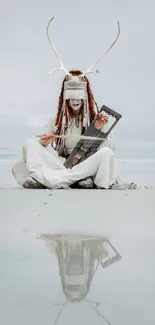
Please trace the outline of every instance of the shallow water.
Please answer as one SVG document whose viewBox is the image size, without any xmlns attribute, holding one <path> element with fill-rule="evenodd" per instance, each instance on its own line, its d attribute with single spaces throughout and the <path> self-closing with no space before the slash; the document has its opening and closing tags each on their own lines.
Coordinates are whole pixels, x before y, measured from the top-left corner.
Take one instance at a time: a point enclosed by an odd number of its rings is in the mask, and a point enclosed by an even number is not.
<svg viewBox="0 0 155 325">
<path fill-rule="evenodd" d="M 145 190 L 127 193 L 122 191 L 111 192 L 97 191 L 55 191 L 41 190 L 37 191 L 14 189 L 2 189 L 0 195 L 2 200 L 0 206 L 0 291 L 0 312 L 2 324 L 30 325 L 79 324 L 144 325 L 155 325 L 155 319 L 154 307 L 155 301 L 155 261 L 154 257 L 155 237 L 155 227 L 154 214 L 155 210 L 154 197 L 154 192 Z M 57 323 L 55 323 L 57 316 L 64 306 Z"/>
<path fill-rule="evenodd" d="M 12 175 L 11 170 L 17 159 L 9 159 L 5 156 L 0 161 L 0 185 L 1 189 L 0 198 L 0 280 L 0 312 L 2 323 L 6 325 L 12 323 L 18 325 L 43 325 L 80 324 L 141 325 L 155 325 L 154 307 L 155 301 L 155 266 L 154 251 L 155 243 L 154 224 L 155 204 L 152 209 L 152 196 L 147 194 L 148 200 L 145 204 L 145 195 L 135 203 L 134 196 L 124 193 L 117 200 L 113 191 L 109 204 L 113 203 L 113 207 L 118 212 L 111 215 L 107 203 L 109 199 L 108 193 L 96 191 L 94 200 L 93 192 L 78 192 L 78 199 L 75 191 L 60 192 L 60 201 L 53 201 L 53 195 L 48 190 L 27 192 L 16 189 L 7 191 L 3 188 L 18 187 Z M 142 185 L 148 185 L 155 184 L 155 161 L 119 160 L 118 165 L 119 174 L 122 179 L 138 182 Z M 132 209 L 133 215 L 126 216 L 126 211 Z M 45 239 L 48 232 L 51 236 L 48 243 Z M 75 236 L 65 238 L 66 232 L 70 234 Z M 37 236 L 43 233 L 46 234 L 44 238 Z M 62 237 L 52 235 L 60 232 Z M 122 206 L 126 197 L 126 207 Z M 102 216 L 98 218 L 102 210 Z M 83 239 L 81 234 L 85 235 Z"/>
<path fill-rule="evenodd" d="M 112 243 L 121 255 L 121 260 L 112 261 L 104 269 L 104 253 L 107 253 L 94 236 L 92 242 L 88 244 L 89 238 L 85 241 L 76 238 L 76 244 L 74 238 L 69 244 L 64 242 L 62 249 L 68 244 L 68 248 L 63 252 L 69 255 L 62 258 L 58 255 L 62 252 L 53 253 L 44 247 L 44 243 L 41 239 L 33 248 L 33 244 L 25 243 L 15 247 L 4 247 L 0 252 L 0 258 L 2 267 L 0 271 L 0 275 L 3 280 L 1 284 L 1 320 L 5 319 L 5 324 L 10 324 L 11 319 L 16 324 L 54 324 L 59 312 L 63 306 L 65 307 L 58 320 L 58 324 L 77 324 L 81 323 L 98 324 L 129 325 L 133 324 L 142 325 L 153 325 L 155 322 L 154 307 L 155 299 L 155 266 L 154 255 L 155 239 L 133 238 L 110 238 L 110 244 Z M 79 248 L 79 253 L 75 250 Z M 73 300 L 78 298 L 78 302 Z"/>
</svg>

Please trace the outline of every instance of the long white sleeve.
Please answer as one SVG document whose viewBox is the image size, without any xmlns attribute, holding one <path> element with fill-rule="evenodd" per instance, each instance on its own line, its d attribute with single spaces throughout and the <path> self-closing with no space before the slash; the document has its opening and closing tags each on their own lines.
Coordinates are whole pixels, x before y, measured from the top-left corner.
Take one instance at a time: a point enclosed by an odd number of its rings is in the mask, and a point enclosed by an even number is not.
<svg viewBox="0 0 155 325">
<path fill-rule="evenodd" d="M 101 145 L 99 148 L 105 147 L 109 147 L 112 151 L 115 151 L 116 147 L 116 139 L 114 135 L 114 133 L 115 132 L 111 131 L 106 139 Z M 105 125 L 101 131 L 102 131 L 106 132 L 109 128 L 108 124 L 106 125 Z"/>
<path fill-rule="evenodd" d="M 111 131 L 108 136 L 106 140 L 102 143 L 101 144 L 99 148 L 105 147 L 109 147 L 112 151 L 115 151 L 116 145 L 116 139 L 114 135 L 113 131 Z M 55 119 L 53 118 L 54 119 L 50 119 L 45 126 L 42 132 L 42 134 L 45 133 L 45 134 L 48 133 L 53 133 L 53 129 L 55 124 Z M 107 131 L 109 127 L 107 126 L 109 125 L 105 125 L 102 130 L 105 132 Z"/>
<path fill-rule="evenodd" d="M 116 147 L 116 139 L 112 130 L 109 135 L 105 141 L 105 142 L 102 143 L 100 147 L 100 148 L 104 147 L 108 147 L 113 151 L 115 151 Z"/>
<path fill-rule="evenodd" d="M 53 133 L 54 126 L 55 124 L 55 120 L 54 119 L 50 119 L 45 126 L 43 130 L 43 133 L 46 133 L 44 134 L 49 133 Z"/>
</svg>

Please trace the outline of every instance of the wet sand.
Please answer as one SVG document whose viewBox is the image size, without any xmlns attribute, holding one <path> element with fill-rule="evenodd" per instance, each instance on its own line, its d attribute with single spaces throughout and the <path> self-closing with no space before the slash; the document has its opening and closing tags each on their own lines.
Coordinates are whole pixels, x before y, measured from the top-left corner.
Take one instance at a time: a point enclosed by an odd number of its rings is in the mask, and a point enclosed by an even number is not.
<svg viewBox="0 0 155 325">
<path fill-rule="evenodd" d="M 22 226 L 36 232 L 52 230 L 50 231 L 75 231 L 75 228 L 80 231 L 86 230 L 93 231 L 104 233 L 112 233 L 120 235 L 125 233 L 138 235 L 140 230 L 142 235 L 150 235 L 155 233 L 154 225 L 155 215 L 155 189 L 119 190 L 74 190 L 37 190 L 18 188 L 2 188 L 0 191 L 0 212 L 1 232 L 3 227 L 9 227 L 13 231 L 22 230 Z"/>
<path fill-rule="evenodd" d="M 7 325 L 11 323 L 18 325 L 36 325 L 49 324 L 53 325 L 61 306 L 55 306 L 52 302 L 61 304 L 67 301 L 63 291 L 57 259 L 45 246 L 43 240 L 36 238 L 42 233 L 81 234 L 106 236 L 121 255 L 122 259 L 105 269 L 99 266 L 95 273 L 94 277 L 87 294 L 86 298 L 100 303 L 99 308 L 100 312 L 109 320 L 111 325 L 154 325 L 155 321 L 154 309 L 155 299 L 155 261 L 154 257 L 155 237 L 155 191 L 151 189 L 131 191 L 77 190 L 28 190 L 20 188 L 0 188 L 0 195 L 0 302 L 1 323 Z M 106 324 L 84 300 L 77 304 L 68 304 L 57 324 L 90 324 Z"/>
</svg>

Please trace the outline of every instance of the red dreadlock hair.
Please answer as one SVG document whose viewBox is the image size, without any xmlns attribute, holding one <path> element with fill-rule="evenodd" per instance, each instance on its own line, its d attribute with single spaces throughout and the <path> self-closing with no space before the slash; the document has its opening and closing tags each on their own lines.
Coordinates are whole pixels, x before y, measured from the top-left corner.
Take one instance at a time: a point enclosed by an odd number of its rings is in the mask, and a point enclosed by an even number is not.
<svg viewBox="0 0 155 325">
<path fill-rule="evenodd" d="M 68 79 L 65 78 L 68 76 L 66 76 L 63 81 L 61 90 L 59 98 L 58 106 L 58 110 L 56 118 L 55 125 L 56 126 L 58 127 L 57 132 L 57 134 L 60 134 L 60 132 L 62 124 L 62 117 L 61 113 L 63 101 L 64 86 L 64 82 Z M 95 110 L 94 109 L 94 103 L 96 106 L 98 111 L 98 107 L 94 99 L 91 89 L 89 81 L 87 78 L 87 77 L 84 76 L 83 80 L 86 81 L 87 85 L 88 101 L 90 116 L 91 119 L 93 120 L 96 114 Z M 78 76 L 82 74 L 82 72 L 78 70 L 72 70 L 68 72 L 70 73 L 74 76 Z M 66 116 L 66 111 L 65 114 Z"/>
<path fill-rule="evenodd" d="M 67 76 L 66 76 L 63 81 L 61 90 L 58 103 L 58 109 L 55 122 L 56 130 L 55 134 L 60 135 L 62 124 L 62 109 L 63 101 L 64 87 L 64 83 L 67 79 Z M 99 110 L 97 104 L 94 99 L 91 89 L 90 84 L 88 79 L 84 75 L 83 79 L 87 84 L 88 103 L 90 115 L 90 119 L 93 120 L 95 117 L 96 113 L 94 107 L 95 105 L 97 109 L 98 112 Z M 68 101 L 66 101 L 65 114 L 64 112 L 66 122 L 66 126 L 67 126 L 68 120 Z M 78 70 L 72 70 L 68 72 L 74 76 L 78 76 L 82 74 L 82 72 Z M 61 140 L 60 139 L 56 139 L 56 150 L 58 150 L 60 146 L 61 142 Z"/>
</svg>

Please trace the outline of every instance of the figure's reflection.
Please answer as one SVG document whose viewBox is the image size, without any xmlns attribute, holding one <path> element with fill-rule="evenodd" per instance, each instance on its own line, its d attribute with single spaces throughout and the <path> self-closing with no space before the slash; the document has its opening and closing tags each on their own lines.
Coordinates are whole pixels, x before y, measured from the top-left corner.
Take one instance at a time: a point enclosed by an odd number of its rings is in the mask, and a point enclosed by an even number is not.
<svg viewBox="0 0 155 325">
<path fill-rule="evenodd" d="M 84 301 L 92 307 L 97 313 L 107 324 L 112 325 L 104 316 L 102 316 L 97 308 L 99 306 L 99 302 L 92 301 L 85 299 L 90 289 L 91 283 L 94 276 L 99 266 L 105 268 L 111 265 L 121 259 L 120 255 L 116 249 L 106 237 L 100 236 L 77 235 L 57 234 L 42 234 L 38 237 L 45 241 L 46 245 L 52 253 L 54 252 L 57 258 L 59 267 L 59 274 L 60 274 L 63 291 L 67 299 L 67 302 L 60 304 L 62 307 L 53 325 L 56 324 L 59 317 L 69 302 L 77 302 Z"/>
</svg>

